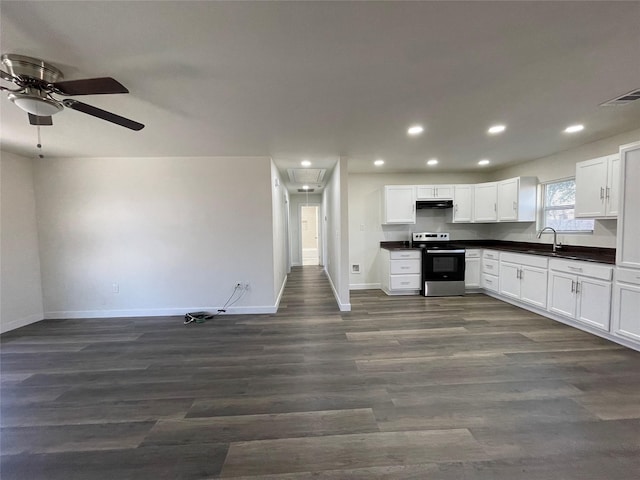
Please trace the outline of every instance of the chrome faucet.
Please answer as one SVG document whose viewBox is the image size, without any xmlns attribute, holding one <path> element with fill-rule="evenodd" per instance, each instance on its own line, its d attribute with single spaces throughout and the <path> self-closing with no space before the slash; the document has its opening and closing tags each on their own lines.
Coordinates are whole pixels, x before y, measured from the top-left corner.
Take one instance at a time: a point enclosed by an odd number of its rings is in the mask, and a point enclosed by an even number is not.
<svg viewBox="0 0 640 480">
<path fill-rule="evenodd" d="M 557 242 L 557 233 L 555 229 L 547 226 L 540 230 L 537 236 L 538 239 L 540 239 L 542 234 L 545 230 L 551 230 L 553 233 L 553 252 L 556 252 L 557 249 L 561 248 L 561 244 Z"/>
</svg>

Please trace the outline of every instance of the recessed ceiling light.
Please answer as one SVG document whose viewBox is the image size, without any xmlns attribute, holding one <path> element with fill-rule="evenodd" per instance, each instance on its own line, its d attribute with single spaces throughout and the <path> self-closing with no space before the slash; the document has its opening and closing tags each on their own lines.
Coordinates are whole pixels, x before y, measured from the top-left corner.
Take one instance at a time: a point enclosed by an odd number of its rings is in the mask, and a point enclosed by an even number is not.
<svg viewBox="0 0 640 480">
<path fill-rule="evenodd" d="M 301 164 L 303 167 L 307 167 L 311 166 L 311 162 L 308 160 L 303 160 L 301 163 Z"/>
<path fill-rule="evenodd" d="M 407 131 L 408 135 L 415 136 L 420 135 L 422 132 L 423 134 L 424 128 L 420 125 L 413 125 L 415 126 L 411 126 Z"/>
<path fill-rule="evenodd" d="M 478 165 L 483 166 L 487 165 L 491 162 L 487 159 L 483 159 L 478 162 Z"/>
<path fill-rule="evenodd" d="M 378 159 L 374 161 L 374 165 L 376 166 L 380 166 L 384 164 L 385 163 L 384 160 L 380 159 Z"/>
<path fill-rule="evenodd" d="M 584 125 L 580 124 L 575 124 L 577 125 L 572 125 L 568 127 L 564 130 L 564 132 L 569 133 L 575 133 L 583 130 L 584 129 Z"/>
<path fill-rule="evenodd" d="M 302 188 L 304 190 L 308 190 L 309 188 L 309 186 L 307 185 L 303 185 Z"/>
<path fill-rule="evenodd" d="M 432 166 L 436 165 L 438 164 L 438 160 L 434 158 L 427 160 L 427 165 Z"/>
<path fill-rule="evenodd" d="M 494 125 L 489 128 L 488 131 L 489 134 L 496 134 L 504 132 L 506 130 L 506 126 L 504 125 Z"/>
</svg>

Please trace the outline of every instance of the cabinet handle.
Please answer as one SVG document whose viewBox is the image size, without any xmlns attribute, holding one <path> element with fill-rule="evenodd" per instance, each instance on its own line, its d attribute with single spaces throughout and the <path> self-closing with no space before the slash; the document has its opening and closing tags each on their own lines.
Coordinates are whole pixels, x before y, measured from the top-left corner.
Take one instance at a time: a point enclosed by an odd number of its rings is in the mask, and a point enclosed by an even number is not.
<svg viewBox="0 0 640 480">
<path fill-rule="evenodd" d="M 579 272 L 581 272 L 584 270 L 580 267 L 570 266 L 567 266 L 568 269 Z"/>
<path fill-rule="evenodd" d="M 610 187 L 606 187 L 606 195 L 605 193 L 606 199 L 608 199 L 610 198 Z"/>
<path fill-rule="evenodd" d="M 491 265 L 486 265 L 486 268 L 489 269 L 493 269 L 493 266 Z"/>
<path fill-rule="evenodd" d="M 498 204 L 494 203 L 494 211 L 497 211 L 497 205 Z"/>
<path fill-rule="evenodd" d="M 571 288 L 571 292 L 572 294 L 575 290 L 575 283 L 572 279 Z"/>
<path fill-rule="evenodd" d="M 407 281 L 403 282 L 399 282 L 403 285 L 407 285 L 410 283 Z"/>
<path fill-rule="evenodd" d="M 456 202 L 455 206 L 455 210 L 454 210 L 457 214 L 458 210 L 458 205 Z"/>
<path fill-rule="evenodd" d="M 524 277 L 524 270 L 520 269 L 519 272 L 520 270 L 520 279 L 523 279 Z"/>
<path fill-rule="evenodd" d="M 576 294 L 580 293 L 580 284 L 577 280 L 576 282 L 575 292 Z"/>
<path fill-rule="evenodd" d="M 515 200 L 513 203 L 513 210 L 516 211 L 517 209 L 517 203 Z"/>
<path fill-rule="evenodd" d="M 601 200 L 604 199 L 604 189 L 602 186 L 600 189 L 600 198 Z"/>
<path fill-rule="evenodd" d="M 485 283 L 490 284 L 494 283 L 491 281 L 493 280 L 486 279 L 485 278 Z"/>
<path fill-rule="evenodd" d="M 409 267 L 407 266 L 402 266 L 401 269 L 409 269 Z"/>
</svg>

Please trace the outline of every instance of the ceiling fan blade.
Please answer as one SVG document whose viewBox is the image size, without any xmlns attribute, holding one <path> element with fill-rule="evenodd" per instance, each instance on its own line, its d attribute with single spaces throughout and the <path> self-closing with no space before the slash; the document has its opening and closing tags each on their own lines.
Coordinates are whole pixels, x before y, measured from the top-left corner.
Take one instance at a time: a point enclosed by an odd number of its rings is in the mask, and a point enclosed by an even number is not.
<svg viewBox="0 0 640 480">
<path fill-rule="evenodd" d="M 55 82 L 52 85 L 57 93 L 64 95 L 81 95 L 108 94 L 129 93 L 128 89 L 114 79 L 109 77 L 103 77 L 101 78 L 96 78 L 76 80 Z"/>
<path fill-rule="evenodd" d="M 13 82 L 15 79 L 12 75 L 7 72 L 0 70 L 0 78 L 7 81 Z"/>
<path fill-rule="evenodd" d="M 107 111 L 101 109 L 72 99 L 66 99 L 62 102 L 64 106 L 110 122 L 133 130 L 138 131 L 144 128 L 143 124 L 134 121 Z"/>
<path fill-rule="evenodd" d="M 39 116 L 28 113 L 29 121 L 30 125 L 45 126 L 51 126 L 53 125 L 52 118 L 51 116 Z"/>
</svg>

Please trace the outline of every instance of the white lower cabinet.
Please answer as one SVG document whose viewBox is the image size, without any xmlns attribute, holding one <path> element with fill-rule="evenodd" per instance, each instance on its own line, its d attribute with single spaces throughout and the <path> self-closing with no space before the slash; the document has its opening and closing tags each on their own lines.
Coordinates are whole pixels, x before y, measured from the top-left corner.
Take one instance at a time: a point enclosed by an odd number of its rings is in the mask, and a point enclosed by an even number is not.
<svg viewBox="0 0 640 480">
<path fill-rule="evenodd" d="M 613 267 L 585 262 L 553 259 L 549 263 L 549 277 L 548 310 L 553 313 L 565 316 L 587 325 L 609 332 L 610 328 L 610 322 L 612 278 Z"/>
<path fill-rule="evenodd" d="M 478 288 L 480 287 L 481 261 L 481 250 L 473 249 L 467 249 L 465 253 L 465 288 L 469 289 Z"/>
<path fill-rule="evenodd" d="M 500 261 L 500 294 L 513 299 L 517 300 L 542 308 L 546 308 L 547 302 L 547 258 L 538 256 L 507 253 L 502 253 Z"/>
<path fill-rule="evenodd" d="M 616 279 L 613 291 L 613 333 L 618 336 L 627 338 L 636 342 L 640 342 L 640 270 L 636 270 L 616 268 Z"/>
<path fill-rule="evenodd" d="M 384 292 L 390 295 L 414 295 L 418 293 L 421 287 L 421 250 L 392 250 L 382 249 L 382 266 L 381 285 Z"/>
</svg>

